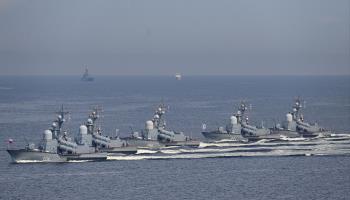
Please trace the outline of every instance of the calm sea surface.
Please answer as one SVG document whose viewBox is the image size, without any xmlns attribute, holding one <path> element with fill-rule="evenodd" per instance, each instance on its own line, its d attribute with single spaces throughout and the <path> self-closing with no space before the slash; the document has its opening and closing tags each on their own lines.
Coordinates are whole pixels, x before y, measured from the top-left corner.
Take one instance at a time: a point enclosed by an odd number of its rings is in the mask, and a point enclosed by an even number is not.
<svg viewBox="0 0 350 200">
<path fill-rule="evenodd" d="M 94 82 L 81 82 L 80 77 L 72 76 L 68 77 L 52 76 L 40 77 L 0 76 L 0 199 L 349 199 L 350 191 L 350 140 L 337 141 L 318 139 L 311 141 L 292 141 L 279 144 L 261 142 L 250 146 L 239 145 L 202 143 L 200 149 L 168 149 L 161 152 L 141 152 L 137 155 L 116 158 L 112 161 L 100 162 L 65 163 L 41 163 L 13 164 L 5 149 L 7 138 L 13 138 L 15 148 L 24 146 L 26 140 L 36 142 L 41 139 L 43 131 L 49 127 L 55 117 L 54 112 L 58 110 L 62 104 L 71 113 L 65 127 L 71 135 L 77 134 L 80 124 L 85 122 L 91 109 L 97 105 L 104 109 L 100 123 L 105 135 L 115 135 L 115 129 L 119 129 L 120 136 L 128 136 L 132 130 L 137 131 L 143 128 L 145 121 L 152 118 L 155 107 L 162 101 L 170 106 L 166 116 L 168 128 L 179 131 L 198 139 L 204 140 L 200 133 L 203 122 L 209 130 L 225 125 L 241 100 L 247 101 L 253 108 L 247 113 L 252 123 L 270 127 L 283 120 L 290 109 L 295 97 L 300 96 L 305 102 L 304 116 L 307 121 L 316 122 L 337 133 L 350 133 L 350 76 L 325 76 L 321 77 L 305 76 L 202 76 L 184 77 L 180 82 L 171 77 L 162 76 L 96 77 Z M 253 151 L 258 147 L 265 151 Z"/>
</svg>

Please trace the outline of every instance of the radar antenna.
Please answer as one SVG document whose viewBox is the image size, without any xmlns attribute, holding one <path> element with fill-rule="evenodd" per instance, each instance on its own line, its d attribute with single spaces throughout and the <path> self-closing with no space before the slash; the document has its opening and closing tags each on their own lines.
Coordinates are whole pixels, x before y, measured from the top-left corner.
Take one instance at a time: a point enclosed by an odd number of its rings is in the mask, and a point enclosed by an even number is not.
<svg viewBox="0 0 350 200">
<path fill-rule="evenodd" d="M 167 108 L 164 103 L 162 99 L 162 101 L 161 104 L 158 106 L 156 110 L 152 121 L 153 121 L 157 129 L 158 128 L 165 128 L 166 124 L 165 120 L 163 119 L 163 115 L 166 113 L 167 109 Z"/>
<path fill-rule="evenodd" d="M 292 112 L 294 120 L 296 120 L 300 117 L 301 113 L 300 113 L 303 106 L 301 102 L 303 101 L 301 100 L 300 96 L 299 96 L 295 98 L 295 101 L 293 107 L 293 112 Z"/>
<path fill-rule="evenodd" d="M 238 110 L 236 114 L 234 114 L 236 117 L 239 123 L 242 123 L 242 120 L 245 114 L 245 113 L 248 109 L 247 104 L 246 105 L 245 101 L 241 101 L 240 103 L 240 107 L 239 105 Z"/>
<path fill-rule="evenodd" d="M 58 114 L 57 118 L 58 119 L 54 120 L 53 128 L 52 126 L 53 130 L 53 131 L 57 132 L 59 134 L 61 133 L 63 124 L 66 120 L 65 115 L 67 115 L 70 113 L 66 111 L 64 111 L 64 107 L 62 103 L 61 108 L 58 112 L 55 113 Z M 56 127 L 54 126 L 55 124 L 56 126 Z"/>
</svg>

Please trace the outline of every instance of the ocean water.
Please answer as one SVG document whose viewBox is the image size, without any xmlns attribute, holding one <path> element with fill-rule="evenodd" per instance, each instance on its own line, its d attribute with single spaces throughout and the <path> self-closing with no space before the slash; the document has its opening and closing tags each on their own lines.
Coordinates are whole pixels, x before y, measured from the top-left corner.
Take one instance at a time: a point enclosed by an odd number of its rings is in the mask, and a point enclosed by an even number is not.
<svg viewBox="0 0 350 200">
<path fill-rule="evenodd" d="M 95 77 L 95 82 L 81 82 L 80 77 L 72 76 L 63 77 L 59 76 L 0 76 L 0 83 L 0 191 L 0 199 L 170 199 L 347 199 L 350 194 L 350 139 L 337 140 L 320 138 L 312 140 L 288 141 L 278 143 L 263 141 L 251 144 L 239 144 L 228 141 L 217 143 L 206 143 L 200 133 L 202 124 L 206 124 L 208 129 L 214 129 L 227 123 L 230 115 L 235 112 L 240 101 L 245 99 L 251 106 L 248 115 L 252 123 L 270 127 L 283 120 L 290 109 L 295 97 L 300 96 L 305 102 L 304 116 L 307 121 L 319 123 L 324 127 L 337 133 L 346 134 L 350 133 L 350 76 L 185 76 L 180 82 L 169 76 L 105 76 Z M 137 155 L 111 157 L 108 162 L 42 163 L 13 164 L 5 149 L 8 137 L 14 139 L 13 147 L 23 147 L 27 141 L 38 142 L 42 136 L 43 131 L 49 127 L 55 117 L 54 112 L 58 110 L 62 104 L 70 113 L 65 127 L 71 135 L 77 134 L 79 125 L 85 122 L 91 109 L 97 105 L 103 108 L 100 124 L 105 135 L 115 135 L 115 129 L 119 129 L 120 136 L 125 136 L 144 127 L 145 121 L 151 119 L 155 108 L 162 101 L 170 107 L 166 116 L 168 128 L 179 131 L 203 141 L 199 148 L 170 148 L 159 151 L 140 150 Z"/>
</svg>

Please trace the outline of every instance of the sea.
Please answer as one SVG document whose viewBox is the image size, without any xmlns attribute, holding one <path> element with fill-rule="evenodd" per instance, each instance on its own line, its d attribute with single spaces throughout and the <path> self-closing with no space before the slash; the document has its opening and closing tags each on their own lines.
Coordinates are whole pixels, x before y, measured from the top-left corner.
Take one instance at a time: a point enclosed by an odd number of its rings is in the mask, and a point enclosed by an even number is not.
<svg viewBox="0 0 350 200">
<path fill-rule="evenodd" d="M 184 76 L 180 81 L 171 76 L 96 76 L 94 81 L 90 82 L 81 81 L 79 76 L 0 76 L 0 199 L 144 199 L 161 200 L 184 199 L 194 200 L 211 199 L 254 199 L 258 200 L 283 199 L 350 199 L 350 76 Z M 22 148 L 29 142 L 36 143 L 41 140 L 44 130 L 49 128 L 62 105 L 69 112 L 64 128 L 72 138 L 78 133 L 80 125 L 86 122 L 88 115 L 96 105 L 101 109 L 99 125 L 105 135 L 122 137 L 143 129 L 146 121 L 152 118 L 155 110 L 159 104 L 165 104 L 167 108 L 166 119 L 167 129 L 181 132 L 201 141 L 199 148 L 177 147 L 170 147 L 158 150 L 140 149 L 136 155 L 110 157 L 108 161 L 98 162 L 30 163 L 13 163 L 5 149 L 10 148 Z M 249 104 L 247 114 L 251 124 L 271 127 L 285 120 L 286 114 L 291 111 L 294 100 L 299 97 L 302 101 L 305 121 L 315 123 L 339 135 L 341 139 L 336 138 L 323 138 L 288 140 L 280 142 L 265 140 L 249 143 L 240 143 L 229 141 L 209 142 L 201 134 L 203 123 L 210 131 L 227 124 L 231 115 L 236 112 L 241 100 Z M 9 139 L 13 140 L 13 144 L 8 144 Z"/>
</svg>

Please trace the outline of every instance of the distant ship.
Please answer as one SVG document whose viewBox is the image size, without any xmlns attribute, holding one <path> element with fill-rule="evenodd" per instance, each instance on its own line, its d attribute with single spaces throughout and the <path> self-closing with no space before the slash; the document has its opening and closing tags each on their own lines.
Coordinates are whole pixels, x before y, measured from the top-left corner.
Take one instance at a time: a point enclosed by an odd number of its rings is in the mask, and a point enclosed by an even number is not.
<svg viewBox="0 0 350 200">
<path fill-rule="evenodd" d="M 81 79 L 83 81 L 94 81 L 94 78 L 90 76 L 88 72 L 88 68 L 86 66 L 85 71 Z"/>
<path fill-rule="evenodd" d="M 175 76 L 176 80 L 181 80 L 182 79 L 182 75 L 180 73 L 176 73 Z"/>
</svg>

